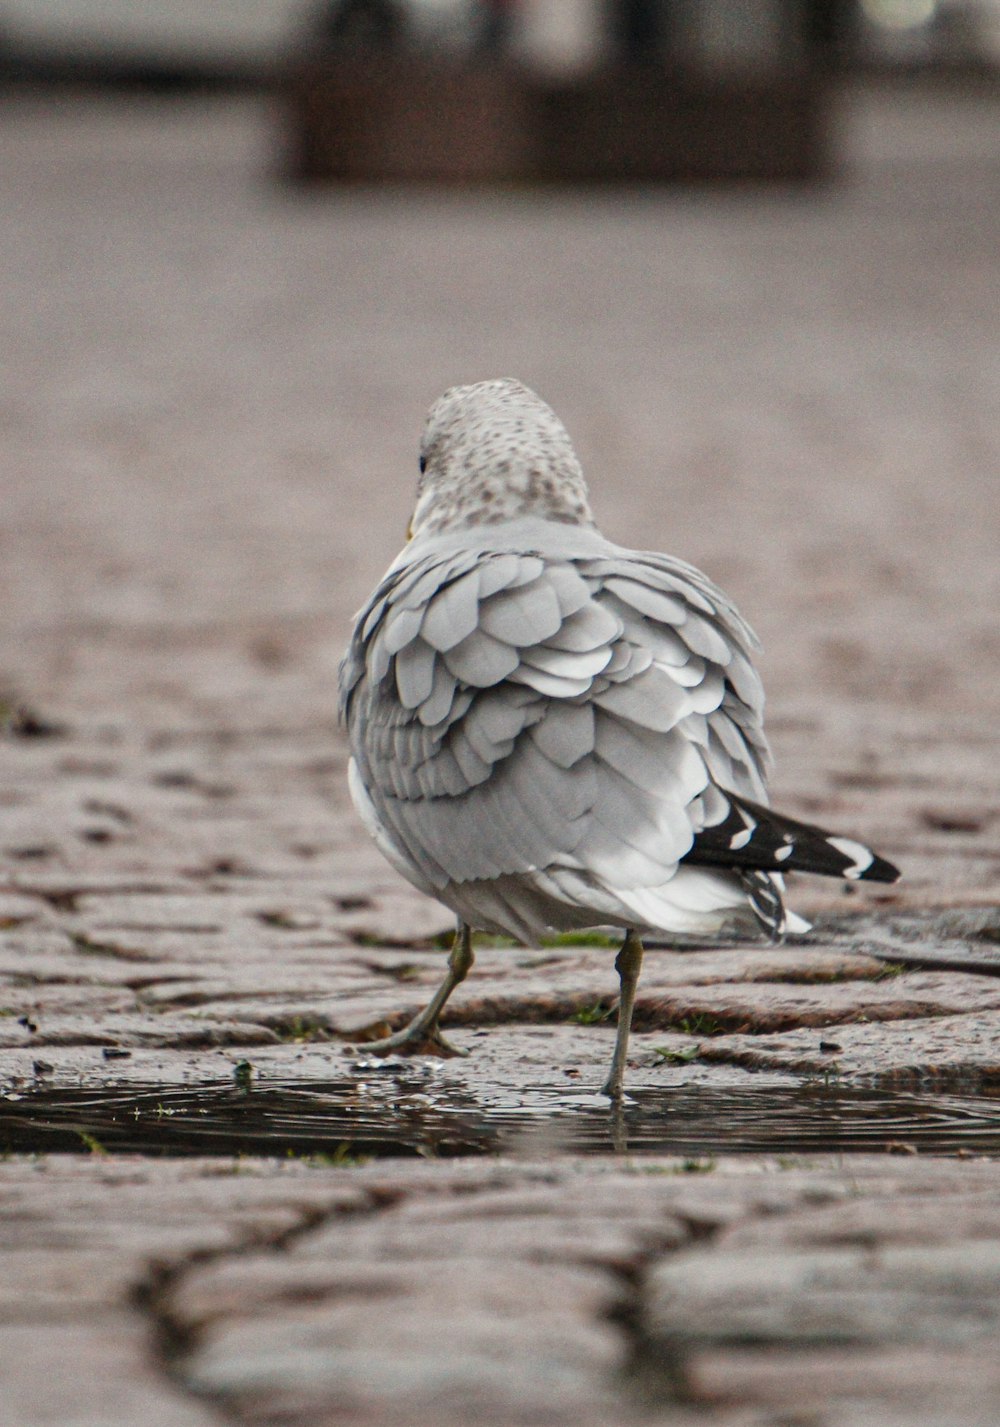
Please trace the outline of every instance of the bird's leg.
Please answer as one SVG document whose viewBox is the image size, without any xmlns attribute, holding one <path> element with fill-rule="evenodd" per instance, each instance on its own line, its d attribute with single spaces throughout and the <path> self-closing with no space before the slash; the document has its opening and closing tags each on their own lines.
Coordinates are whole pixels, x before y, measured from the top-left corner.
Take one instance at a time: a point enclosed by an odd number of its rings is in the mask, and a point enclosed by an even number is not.
<svg viewBox="0 0 1000 1427">
<path fill-rule="evenodd" d="M 471 928 L 463 922 L 459 922 L 449 959 L 446 977 L 426 1008 L 401 1030 L 391 1035 L 365 1044 L 365 1050 L 380 1054 L 396 1051 L 413 1054 L 442 1054 L 448 1056 L 465 1056 L 467 1052 L 451 1044 L 441 1035 L 438 1025 L 440 1015 L 453 990 L 466 978 L 474 962 L 471 938 Z"/>
<path fill-rule="evenodd" d="M 633 930 L 628 930 L 614 966 L 619 974 L 621 988 L 616 1041 L 609 1075 L 602 1092 L 614 1100 L 620 1100 L 623 1093 L 623 1081 L 629 1036 L 637 988 L 643 955 L 642 938 Z"/>
</svg>

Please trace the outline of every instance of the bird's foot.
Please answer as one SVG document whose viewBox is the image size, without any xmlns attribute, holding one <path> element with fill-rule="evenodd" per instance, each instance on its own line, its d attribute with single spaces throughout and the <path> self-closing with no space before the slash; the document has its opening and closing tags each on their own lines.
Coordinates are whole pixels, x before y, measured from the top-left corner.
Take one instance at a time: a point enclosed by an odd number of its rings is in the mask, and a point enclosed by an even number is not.
<svg viewBox="0 0 1000 1427">
<path fill-rule="evenodd" d="M 427 1026 L 414 1023 L 391 1035 L 371 1041 L 360 1043 L 360 1049 L 381 1056 L 392 1054 L 415 1056 L 429 1055 L 444 1058 L 468 1057 L 469 1052 L 455 1045 L 445 1037 L 437 1026 Z"/>
</svg>

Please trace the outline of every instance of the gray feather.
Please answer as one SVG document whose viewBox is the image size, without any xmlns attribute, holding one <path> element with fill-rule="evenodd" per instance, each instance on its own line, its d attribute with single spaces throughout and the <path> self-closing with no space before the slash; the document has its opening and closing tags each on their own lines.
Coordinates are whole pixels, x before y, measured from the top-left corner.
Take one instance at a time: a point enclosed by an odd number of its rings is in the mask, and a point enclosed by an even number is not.
<svg viewBox="0 0 1000 1427">
<path fill-rule="evenodd" d="M 369 683 L 374 686 L 380 685 L 387 673 L 390 666 L 391 656 L 382 638 L 377 636 L 369 643 L 365 665 L 365 670 Z"/>
<path fill-rule="evenodd" d="M 486 557 L 479 566 L 479 588 L 480 598 L 484 600 L 511 584 L 519 576 L 521 569 L 521 558 L 514 554 L 502 554 Z"/>
<path fill-rule="evenodd" d="M 419 637 L 401 650 L 395 658 L 395 678 L 400 701 L 405 709 L 415 709 L 427 699 L 431 692 L 434 681 L 435 652 Z"/>
<path fill-rule="evenodd" d="M 450 747 L 441 747 L 428 762 L 422 765 L 419 771 L 422 776 L 419 786 L 421 796 L 434 799 L 453 798 L 460 796 L 468 790 L 468 776 Z"/>
<path fill-rule="evenodd" d="M 518 667 L 519 659 L 516 649 L 506 643 L 494 638 L 482 629 L 477 629 L 458 645 L 443 655 L 448 668 L 456 678 L 473 687 L 485 688 L 498 684 Z"/>
<path fill-rule="evenodd" d="M 595 701 L 603 708 L 650 729 L 665 732 L 672 728 L 690 709 L 690 703 L 685 691 L 677 686 L 665 673 L 654 666 L 647 669 L 634 679 L 612 684 L 605 690 L 595 695 Z"/>
<path fill-rule="evenodd" d="M 685 806 L 705 788 L 708 776 L 703 759 L 677 727 L 666 734 L 656 733 L 620 720 L 602 712 L 596 720 L 594 748 L 598 756 L 621 776 L 639 787 L 655 788 L 665 796 L 672 796 L 680 806 Z"/>
<path fill-rule="evenodd" d="M 680 596 L 686 604 L 703 613 L 712 616 L 716 616 L 718 605 L 702 590 L 708 585 L 704 577 L 693 567 L 670 561 L 668 557 L 660 557 L 641 554 L 627 565 L 630 578 L 638 578 L 655 589 Z"/>
<path fill-rule="evenodd" d="M 478 695 L 471 707 L 464 723 L 466 733 L 477 752 L 488 761 L 495 761 L 504 754 L 497 752 L 491 757 L 490 750 L 506 749 L 521 732 L 543 713 L 539 703 L 528 689 L 502 685 Z"/>
<path fill-rule="evenodd" d="M 454 647 L 474 631 L 478 625 L 480 583 L 478 570 L 474 569 L 435 594 L 427 607 L 421 627 L 421 637 L 442 654 Z"/>
<path fill-rule="evenodd" d="M 359 615 L 359 623 L 361 623 L 362 632 L 361 636 L 362 640 L 367 641 L 381 620 L 387 605 L 387 595 L 372 601 L 367 614 L 363 619 Z"/>
<path fill-rule="evenodd" d="M 682 598 L 653 589 L 633 578 L 612 577 L 604 581 L 604 588 L 617 596 L 634 609 L 656 621 L 669 624 L 683 624 L 687 617 L 688 611 Z"/>
<path fill-rule="evenodd" d="M 605 644 L 611 644 L 622 632 L 622 623 L 611 613 L 593 601 L 564 620 L 560 628 L 546 639 L 546 643 L 553 648 L 581 652 L 597 648 Z"/>
<path fill-rule="evenodd" d="M 547 579 L 557 598 L 561 614 L 564 620 L 584 609 L 590 602 L 591 592 L 587 583 L 572 565 L 565 563 L 550 566 L 547 571 Z"/>
<path fill-rule="evenodd" d="M 492 771 L 492 762 L 480 757 L 467 737 L 462 727 L 456 727 L 450 732 L 449 743 L 450 750 L 459 766 L 469 788 L 485 781 Z"/>
<path fill-rule="evenodd" d="M 453 553 L 443 559 L 427 558 L 418 561 L 409 569 L 404 569 L 396 575 L 389 597 L 394 608 L 410 610 L 422 610 L 439 589 L 479 565 L 478 553 L 473 549 Z"/>
<path fill-rule="evenodd" d="M 526 585 L 503 591 L 484 603 L 479 612 L 480 627 L 491 636 L 515 647 L 527 647 L 543 641 L 558 630 L 563 620 L 556 592 L 547 579 L 540 579 Z"/>
<path fill-rule="evenodd" d="M 519 556 L 519 568 L 515 577 L 510 583 L 510 587 L 514 588 L 531 583 L 542 576 L 546 569 L 546 561 L 539 556 L 531 554 Z"/>
<path fill-rule="evenodd" d="M 595 796 L 594 768 L 587 762 L 567 771 L 560 768 L 548 759 L 530 737 L 519 745 L 517 758 L 511 761 L 511 775 L 525 800 L 534 804 L 538 797 L 542 797 L 557 829 L 584 816 L 592 809 Z"/>
<path fill-rule="evenodd" d="M 730 810 L 730 801 L 722 791 L 713 784 L 709 784 L 701 795 L 691 805 L 690 814 L 693 826 L 696 832 L 724 821 Z"/>
<path fill-rule="evenodd" d="M 595 748 L 595 719 L 593 707 L 588 704 L 572 704 L 550 703 L 544 718 L 531 729 L 532 740 L 549 761 L 564 769 L 571 768 Z"/>
<path fill-rule="evenodd" d="M 530 664 L 522 663 L 510 675 L 511 680 L 528 686 L 542 694 L 555 699 L 570 699 L 586 693 L 590 690 L 592 681 L 590 677 L 582 678 L 565 678 L 534 667 Z"/>
<path fill-rule="evenodd" d="M 573 851 L 584 832 L 592 809 L 594 794 L 593 770 L 585 763 L 570 770 L 560 769 L 546 758 L 528 738 L 504 767 L 498 790 L 503 800 L 508 817 L 514 818 L 532 853 L 531 865 L 542 868 L 562 859 Z"/>
<path fill-rule="evenodd" d="M 644 619 L 641 624 L 629 621 L 628 634 L 631 639 L 641 641 L 644 647 L 648 648 L 654 659 L 681 671 L 693 667 L 700 669 L 702 665 L 676 630 L 670 627 L 654 624 Z M 675 677 L 681 682 L 687 682 L 687 676 L 679 672 Z M 692 681 L 696 682 L 700 674 L 693 675 Z"/>
<path fill-rule="evenodd" d="M 722 672 L 714 666 L 708 666 L 705 670 L 703 678 L 695 685 L 688 687 L 688 695 L 693 712 L 707 714 L 719 708 L 723 698 L 724 680 Z"/>
<path fill-rule="evenodd" d="M 730 664 L 733 649 L 730 644 L 710 621 L 696 614 L 690 613 L 679 631 L 684 641 L 692 651 L 723 666 Z"/>
<path fill-rule="evenodd" d="M 726 667 L 726 678 L 744 704 L 755 711 L 758 719 L 763 705 L 763 686 L 759 675 L 747 656 L 740 648 L 733 648 L 731 661 Z"/>
<path fill-rule="evenodd" d="M 606 667 L 613 655 L 609 647 L 578 653 L 556 649 L 544 643 L 521 651 L 522 668 L 525 664 L 565 679 L 590 681 Z"/>
<path fill-rule="evenodd" d="M 433 680 L 431 688 L 418 708 L 418 716 L 422 724 L 428 727 L 433 727 L 444 722 L 452 711 L 456 690 L 455 678 L 441 658 L 434 660 Z"/>
<path fill-rule="evenodd" d="M 384 623 L 381 627 L 378 638 L 388 654 L 395 655 L 418 635 L 423 620 L 424 608 L 411 609 L 394 607 L 389 610 Z"/>
<path fill-rule="evenodd" d="M 613 648 L 611 659 L 603 671 L 603 677 L 617 683 L 622 683 L 633 680 L 653 664 L 653 656 L 647 648 L 621 639 Z"/>
</svg>

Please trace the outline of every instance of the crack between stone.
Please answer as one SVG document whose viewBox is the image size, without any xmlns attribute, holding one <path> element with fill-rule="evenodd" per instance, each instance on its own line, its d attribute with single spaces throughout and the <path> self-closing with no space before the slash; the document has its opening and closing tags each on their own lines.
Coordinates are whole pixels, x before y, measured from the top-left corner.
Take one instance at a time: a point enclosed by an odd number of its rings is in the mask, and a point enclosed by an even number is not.
<svg viewBox="0 0 1000 1427">
<path fill-rule="evenodd" d="M 348 1219 L 391 1211 L 417 1191 L 376 1185 L 364 1187 L 365 1201 L 303 1210 L 297 1224 L 273 1233 L 248 1231 L 238 1244 L 216 1248 L 196 1249 L 173 1262 L 154 1264 L 130 1291 L 131 1302 L 149 1324 L 153 1368 L 181 1392 L 218 1412 L 220 1419 L 237 1427 L 248 1420 L 226 1393 L 195 1388 L 185 1375 L 184 1362 L 198 1348 L 203 1327 L 186 1321 L 172 1306 L 173 1293 L 189 1272 L 258 1252 L 284 1253 L 305 1238 L 342 1217 Z M 614 1300 L 603 1315 L 625 1338 L 625 1357 L 619 1387 L 636 1401 L 655 1396 L 662 1405 L 665 1385 L 673 1402 L 692 1402 L 682 1355 L 665 1365 L 660 1345 L 654 1362 L 642 1324 L 644 1291 L 649 1272 L 663 1257 L 715 1238 L 728 1224 L 714 1224 L 701 1215 L 664 1205 L 664 1217 L 687 1230 L 687 1237 L 674 1247 L 637 1248 L 626 1264 L 593 1260 L 582 1247 L 579 1255 L 568 1255 L 566 1259 L 607 1275 L 615 1289 Z M 463 1197 L 495 1193 L 498 1188 L 515 1188 L 527 1182 L 552 1183 L 552 1170 L 522 1168 L 516 1175 L 492 1174 L 475 1184 L 449 1183 L 421 1187 L 429 1196 L 450 1195 Z M 539 1273 L 544 1273 L 544 1263 L 536 1264 Z"/>
<path fill-rule="evenodd" d="M 198 1390 L 184 1377 L 183 1362 L 197 1348 L 200 1338 L 199 1326 L 186 1322 L 174 1309 L 171 1301 L 176 1287 L 189 1272 L 257 1252 L 283 1253 L 304 1237 L 342 1216 L 374 1214 L 395 1206 L 405 1196 L 405 1192 L 376 1187 L 367 1190 L 367 1199 L 360 1204 L 338 1203 L 324 1208 L 302 1209 L 297 1223 L 276 1232 L 248 1230 L 237 1244 L 194 1250 L 173 1262 L 151 1264 L 146 1275 L 133 1285 L 129 1295 L 131 1304 L 149 1324 L 151 1357 L 154 1369 L 182 1393 L 215 1409 L 226 1422 L 240 1423 L 245 1420 L 224 1394 Z M 295 1209 L 295 1204 L 280 1207 Z"/>
</svg>

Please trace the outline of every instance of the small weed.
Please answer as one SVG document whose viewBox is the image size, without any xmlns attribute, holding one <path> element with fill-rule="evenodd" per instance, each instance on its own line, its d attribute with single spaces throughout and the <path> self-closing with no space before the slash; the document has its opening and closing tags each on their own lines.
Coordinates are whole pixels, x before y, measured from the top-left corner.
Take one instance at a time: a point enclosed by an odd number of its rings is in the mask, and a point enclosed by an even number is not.
<svg viewBox="0 0 1000 1427">
<path fill-rule="evenodd" d="M 252 1063 L 245 1059 L 238 1062 L 233 1069 L 233 1079 L 237 1088 L 243 1090 L 249 1090 L 252 1085 L 254 1070 Z"/>
<path fill-rule="evenodd" d="M 421 980 L 426 968 L 414 963 L 405 962 L 392 966 L 382 966 L 374 968 L 380 973 L 387 976 L 400 983 L 417 982 Z"/>
<path fill-rule="evenodd" d="M 579 931 L 558 934 L 550 937 L 543 937 L 540 944 L 544 948 L 586 947 L 608 948 L 617 950 L 620 946 L 621 938 L 595 931 Z"/>
<path fill-rule="evenodd" d="M 724 1034 L 726 1030 L 715 1017 L 705 1012 L 696 1012 L 671 1026 L 667 1029 L 686 1035 L 712 1037 Z"/>
<path fill-rule="evenodd" d="M 897 977 L 905 973 L 908 969 L 904 964 L 896 962 L 887 961 L 882 964 L 880 970 L 871 978 L 875 982 L 879 982 Z"/>
<path fill-rule="evenodd" d="M 329 1033 L 327 1027 L 320 1022 L 308 1017 L 296 1016 L 285 1022 L 274 1026 L 275 1033 L 282 1042 L 302 1043 L 316 1041 L 324 1041 L 329 1039 Z"/>
<path fill-rule="evenodd" d="M 309 1168 L 360 1168 L 371 1162 L 371 1156 L 355 1153 L 350 1142 L 340 1142 L 332 1152 L 318 1152 L 307 1155 L 297 1156 L 291 1149 L 287 1152 L 289 1158 L 297 1158 Z"/>
<path fill-rule="evenodd" d="M 108 1151 L 95 1136 L 84 1130 L 77 1130 L 76 1133 L 89 1153 L 99 1156 L 106 1156 Z"/>
<path fill-rule="evenodd" d="M 112 957 L 117 959 L 132 957 L 140 960 L 142 953 L 129 951 L 114 945 L 100 941 L 83 933 L 70 933 L 70 940 L 75 950 L 85 955 Z"/>
<path fill-rule="evenodd" d="M 705 1158 L 688 1158 L 682 1161 L 677 1172 L 684 1174 L 703 1174 L 713 1172 L 717 1167 L 717 1160 L 713 1157 Z"/>
<path fill-rule="evenodd" d="M 613 1004 L 608 1005 L 599 1000 L 589 1007 L 582 1007 L 571 1015 L 570 1020 L 581 1025 L 588 1025 L 597 1024 L 606 1020 L 614 1013 L 615 1008 Z"/>
<path fill-rule="evenodd" d="M 656 1175 L 673 1176 L 693 1174 L 704 1174 L 713 1172 L 717 1167 L 717 1160 L 713 1157 L 700 1158 L 696 1157 L 684 1158 L 679 1164 L 643 1166 L 639 1172 L 648 1175 Z"/>
<path fill-rule="evenodd" d="M 700 1056 L 701 1048 L 700 1042 L 699 1044 L 681 1049 L 674 1049 L 666 1046 L 654 1047 L 654 1053 L 660 1057 L 666 1064 L 686 1065 L 696 1060 Z"/>
<path fill-rule="evenodd" d="M 256 912 L 256 918 L 264 925 L 284 930 L 302 930 L 302 917 L 296 913 L 278 909 L 279 910 L 264 910 Z M 306 929 L 310 929 L 316 924 L 311 921 Z"/>
</svg>

